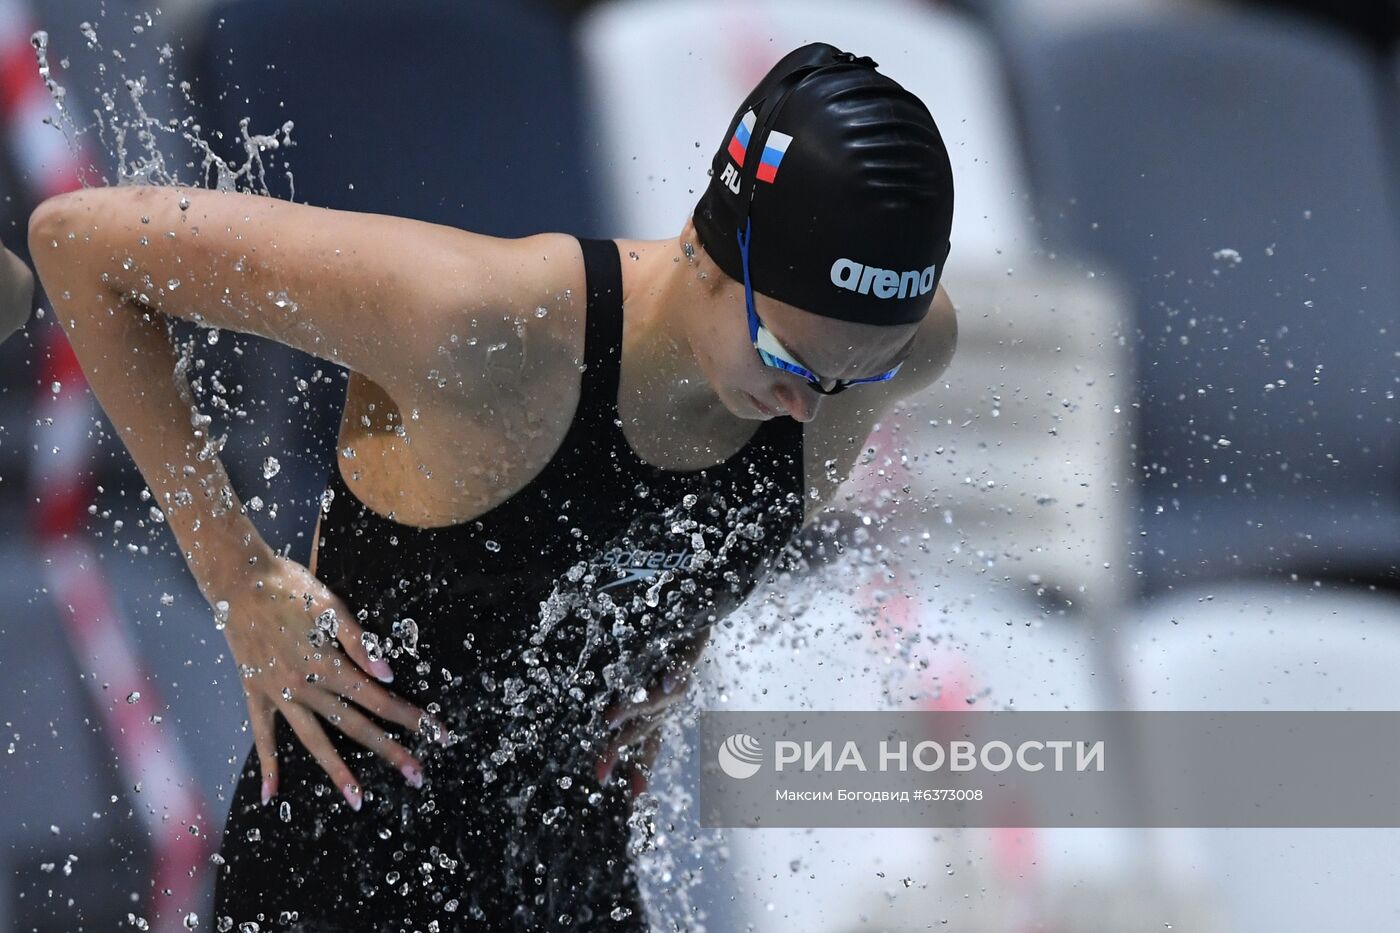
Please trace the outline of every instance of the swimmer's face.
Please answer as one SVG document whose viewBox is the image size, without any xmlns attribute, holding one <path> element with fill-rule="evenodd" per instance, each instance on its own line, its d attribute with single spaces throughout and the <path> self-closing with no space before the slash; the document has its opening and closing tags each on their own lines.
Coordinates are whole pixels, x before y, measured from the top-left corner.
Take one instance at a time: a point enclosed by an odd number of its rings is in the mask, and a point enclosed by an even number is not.
<svg viewBox="0 0 1400 933">
<path fill-rule="evenodd" d="M 744 286 L 727 277 L 706 255 L 690 229 L 691 236 L 684 241 L 695 244 L 695 266 L 720 286 L 705 290 L 704 307 L 690 307 L 683 317 L 699 365 L 724 405 L 736 416 L 761 420 L 785 414 L 805 423 L 816 416 L 824 396 L 802 377 L 767 365 L 759 357 L 750 339 Z M 882 374 L 908 357 L 920 324 L 884 326 L 843 321 L 817 315 L 755 292 L 755 309 L 761 321 L 798 363 L 825 379 L 854 379 Z M 870 388 L 858 384 L 847 391 L 860 392 Z"/>
</svg>

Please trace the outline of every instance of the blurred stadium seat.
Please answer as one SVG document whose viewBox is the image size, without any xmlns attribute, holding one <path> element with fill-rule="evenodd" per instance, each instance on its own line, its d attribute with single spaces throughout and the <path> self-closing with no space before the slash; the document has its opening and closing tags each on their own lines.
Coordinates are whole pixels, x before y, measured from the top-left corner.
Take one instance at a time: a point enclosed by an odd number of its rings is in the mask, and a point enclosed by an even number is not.
<svg viewBox="0 0 1400 933">
<path fill-rule="evenodd" d="M 1040 213 L 1050 244 L 1092 254 L 1133 293 L 1137 318 L 1127 340 L 1137 356 L 1139 423 L 1134 468 L 1140 485 L 1138 570 L 1149 593 L 1199 578 L 1282 572 L 1393 580 L 1400 547 L 1400 437 L 1395 418 L 1397 347 L 1394 310 L 1400 302 L 1400 248 L 1382 139 L 1376 81 L 1355 46 L 1301 20 L 1196 9 L 1173 17 L 1139 17 L 1057 30 L 1028 19 L 1005 17 Z"/>
</svg>

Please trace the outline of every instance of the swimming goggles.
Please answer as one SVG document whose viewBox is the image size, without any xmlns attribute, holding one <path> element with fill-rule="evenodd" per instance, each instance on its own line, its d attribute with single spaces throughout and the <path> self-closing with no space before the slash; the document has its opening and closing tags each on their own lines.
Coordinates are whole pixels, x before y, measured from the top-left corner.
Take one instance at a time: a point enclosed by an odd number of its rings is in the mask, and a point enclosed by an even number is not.
<svg viewBox="0 0 1400 933">
<path fill-rule="evenodd" d="M 756 311 L 749 271 L 749 245 L 751 238 L 751 217 L 745 217 L 745 230 L 737 232 L 742 260 L 749 331 L 752 344 L 762 362 L 771 367 L 797 375 L 807 381 L 818 394 L 834 395 L 854 385 L 886 381 L 894 377 L 898 372 L 902 363 L 879 375 L 854 379 L 822 379 L 814 373 L 792 359 L 793 354 L 785 348 L 759 318 Z M 825 388 L 828 382 L 833 384 L 832 388 Z"/>
</svg>

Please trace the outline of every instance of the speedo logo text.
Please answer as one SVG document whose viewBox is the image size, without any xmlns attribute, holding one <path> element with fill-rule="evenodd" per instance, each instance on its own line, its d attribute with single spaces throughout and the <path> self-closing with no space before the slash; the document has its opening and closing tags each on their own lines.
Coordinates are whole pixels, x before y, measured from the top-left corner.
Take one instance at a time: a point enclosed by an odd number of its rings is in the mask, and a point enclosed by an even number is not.
<svg viewBox="0 0 1400 933">
<path fill-rule="evenodd" d="M 871 294 L 878 299 L 899 298 L 925 295 L 933 289 L 936 277 L 936 265 L 930 265 L 922 270 L 912 270 L 901 272 L 861 264 L 847 258 L 839 258 L 832 265 L 830 275 L 832 283 L 842 288 L 864 294 Z"/>
<path fill-rule="evenodd" d="M 601 591 L 636 582 L 649 581 L 664 570 L 687 570 L 692 566 L 695 554 L 688 550 L 671 551 L 639 549 L 631 550 L 614 548 L 603 554 L 599 564 L 606 568 L 622 571 L 625 575 L 597 588 Z"/>
</svg>

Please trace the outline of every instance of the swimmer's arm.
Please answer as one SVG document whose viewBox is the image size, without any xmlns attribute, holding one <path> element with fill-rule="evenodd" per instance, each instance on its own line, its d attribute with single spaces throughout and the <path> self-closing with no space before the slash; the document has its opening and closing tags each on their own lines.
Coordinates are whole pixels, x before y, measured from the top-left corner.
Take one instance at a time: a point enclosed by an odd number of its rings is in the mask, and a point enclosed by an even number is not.
<svg viewBox="0 0 1400 933">
<path fill-rule="evenodd" d="M 182 187 L 132 186 L 81 190 L 45 201 L 35 212 L 30 223 L 32 250 L 51 299 L 73 291 L 89 309 L 95 294 L 126 296 L 126 308 L 153 311 L 214 327 L 255 334 L 345 366 L 373 380 L 403 406 L 418 404 L 426 395 L 439 402 L 456 390 L 475 398 L 486 348 L 516 339 L 515 322 L 502 312 L 503 297 L 525 274 L 511 263 L 504 241 L 453 228 L 383 215 L 331 210 L 266 197 Z"/>
<path fill-rule="evenodd" d="M 855 387 L 833 398 L 804 432 L 806 439 L 804 454 L 805 494 L 804 526 L 814 525 L 833 502 L 838 488 L 849 476 L 876 422 L 900 415 L 900 409 L 911 404 L 944 373 L 956 349 L 957 331 L 956 311 L 941 284 L 898 375 L 889 381 Z"/>
<path fill-rule="evenodd" d="M 210 449 L 207 431 L 195 421 L 196 410 L 164 321 L 158 314 L 143 309 L 98 283 L 96 267 L 52 248 L 53 232 L 42 223 L 31 223 L 30 240 L 38 274 L 50 292 L 51 302 L 91 390 L 138 467 L 165 518 L 200 589 L 211 605 L 230 596 L 269 565 L 274 554 L 243 510 L 216 450 Z"/>
</svg>

